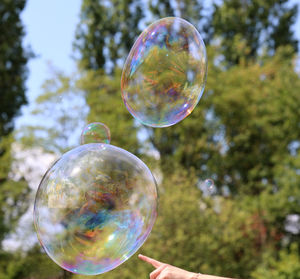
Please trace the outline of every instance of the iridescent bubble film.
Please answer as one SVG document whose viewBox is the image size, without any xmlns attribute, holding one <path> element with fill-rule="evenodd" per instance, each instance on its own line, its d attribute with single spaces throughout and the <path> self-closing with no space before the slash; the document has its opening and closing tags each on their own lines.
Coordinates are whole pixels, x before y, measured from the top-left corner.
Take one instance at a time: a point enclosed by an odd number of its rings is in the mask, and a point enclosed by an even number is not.
<svg viewBox="0 0 300 279">
<path fill-rule="evenodd" d="M 214 190 L 214 186 L 215 188 L 214 183 L 215 182 L 211 179 L 206 179 L 204 182 L 205 185 L 210 192 L 213 192 Z"/>
<path fill-rule="evenodd" d="M 203 180 L 199 180 L 198 185 L 199 188 L 202 192 L 205 197 L 210 196 L 211 196 L 217 193 L 217 188 L 215 184 L 213 179 L 208 178 L 208 179 Z"/>
<path fill-rule="evenodd" d="M 122 96 L 125 104 L 130 113 L 143 124 L 154 127 L 167 127 L 175 124 L 187 117 L 193 110 L 201 98 L 205 85 L 206 80 L 207 64 L 206 49 L 203 41 L 199 33 L 193 25 L 180 18 L 172 17 L 168 17 L 155 22 L 141 33 L 131 50 L 124 65 L 121 82 Z"/>
<path fill-rule="evenodd" d="M 74 273 L 89 275 L 101 274 L 117 267 L 137 251 L 147 238 L 154 224 L 157 214 L 157 195 L 156 182 L 147 166 L 134 155 L 120 148 L 106 144 L 92 143 L 77 147 L 66 153 L 47 171 L 40 184 L 37 192 L 34 209 L 34 221 L 39 241 L 52 260 L 65 269 Z"/>
<path fill-rule="evenodd" d="M 110 142 L 110 131 L 108 127 L 104 124 L 99 122 L 94 122 L 86 125 L 83 130 L 81 136 L 81 144 L 94 143 L 105 143 L 109 144 Z"/>
</svg>

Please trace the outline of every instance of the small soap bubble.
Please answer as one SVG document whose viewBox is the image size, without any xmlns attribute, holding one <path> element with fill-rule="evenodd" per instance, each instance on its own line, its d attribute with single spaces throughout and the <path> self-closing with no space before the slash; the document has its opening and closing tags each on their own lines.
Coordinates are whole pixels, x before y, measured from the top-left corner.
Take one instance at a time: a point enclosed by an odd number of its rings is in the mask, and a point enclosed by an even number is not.
<svg viewBox="0 0 300 279">
<path fill-rule="evenodd" d="M 104 124 L 99 122 L 94 122 L 86 125 L 83 130 L 81 136 L 81 144 L 94 143 L 104 143 L 109 144 L 110 142 L 110 131 L 108 127 Z"/>
<path fill-rule="evenodd" d="M 121 81 L 122 98 L 131 115 L 143 124 L 154 127 L 167 127 L 175 124 L 187 117 L 193 110 L 201 98 L 206 83 L 207 63 L 206 49 L 200 34 L 193 25 L 183 19 L 176 17 L 168 17 L 156 21 L 143 31 L 133 46 L 124 65 Z"/>
<path fill-rule="evenodd" d="M 64 154 L 45 174 L 39 186 L 36 196 L 34 207 L 34 222 L 38 237 L 41 244 L 50 258 L 63 268 L 71 272 L 86 275 L 95 275 L 110 271 L 124 262 L 134 254 L 144 243 L 151 231 L 157 215 L 157 190 L 155 180 L 150 170 L 140 159 L 123 149 L 108 144 L 96 143 L 90 143 L 75 148 Z"/>
<path fill-rule="evenodd" d="M 202 192 L 204 196 L 210 196 L 216 194 L 217 190 L 213 179 L 207 179 L 203 180 L 199 180 L 198 185 L 199 188 Z"/>
<path fill-rule="evenodd" d="M 214 182 L 212 179 L 206 179 L 204 182 L 205 185 L 209 191 L 210 192 L 214 192 L 215 189 Z"/>
</svg>

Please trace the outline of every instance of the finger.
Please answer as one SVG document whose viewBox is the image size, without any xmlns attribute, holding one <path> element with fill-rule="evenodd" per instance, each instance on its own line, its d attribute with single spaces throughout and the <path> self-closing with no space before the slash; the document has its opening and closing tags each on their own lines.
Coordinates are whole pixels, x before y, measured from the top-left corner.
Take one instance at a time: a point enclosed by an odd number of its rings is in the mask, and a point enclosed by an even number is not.
<svg viewBox="0 0 300 279">
<path fill-rule="evenodd" d="M 158 261 L 146 256 L 140 254 L 138 257 L 142 260 L 150 264 L 154 267 L 157 268 L 161 266 L 162 264 L 163 266 L 163 263 Z"/>
<path fill-rule="evenodd" d="M 162 265 L 164 265 L 164 263 L 158 261 L 146 256 L 139 254 L 141 255 L 138 255 L 139 258 L 144 261 L 150 264 L 154 267 L 157 268 L 161 266 Z"/>
<path fill-rule="evenodd" d="M 167 270 L 165 268 L 157 277 L 156 279 L 161 279 L 170 278 L 174 278 L 172 276 L 170 277 Z"/>
<path fill-rule="evenodd" d="M 156 269 L 152 272 L 150 274 L 150 279 L 156 279 L 160 274 L 168 265 L 166 264 L 162 264 L 161 266 Z"/>
</svg>

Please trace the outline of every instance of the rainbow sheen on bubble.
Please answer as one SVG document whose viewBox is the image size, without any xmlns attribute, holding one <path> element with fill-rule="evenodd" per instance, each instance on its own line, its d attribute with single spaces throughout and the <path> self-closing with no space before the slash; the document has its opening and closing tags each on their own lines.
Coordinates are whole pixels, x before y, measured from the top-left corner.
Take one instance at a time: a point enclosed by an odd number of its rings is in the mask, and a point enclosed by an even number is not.
<svg viewBox="0 0 300 279">
<path fill-rule="evenodd" d="M 195 27 L 188 22 L 180 18 L 174 17 L 168 17 L 155 22 L 143 31 L 136 41 L 130 52 L 124 65 L 121 82 L 122 95 L 124 103 L 131 114 L 144 125 L 155 127 L 167 127 L 175 124 L 187 117 L 193 110 L 201 98 L 206 83 L 207 63 L 206 49 L 202 39 Z"/>
<path fill-rule="evenodd" d="M 81 144 L 94 143 L 105 143 L 109 144 L 110 142 L 110 131 L 108 127 L 104 124 L 99 122 L 94 122 L 86 125 L 83 130 L 81 136 Z"/>
<path fill-rule="evenodd" d="M 66 153 L 47 171 L 40 184 L 37 193 L 34 208 L 34 221 L 39 241 L 51 259 L 63 268 L 71 272 L 86 275 L 96 275 L 112 270 L 124 262 L 138 250 L 147 238 L 154 224 L 157 214 L 157 191 L 155 179 L 146 165 L 138 158 L 132 154 L 120 148 L 107 144 L 92 143 L 82 145 Z"/>
<path fill-rule="evenodd" d="M 205 185 L 209 191 L 209 192 L 213 192 L 214 190 L 214 186 L 215 188 L 214 183 L 215 182 L 211 179 L 206 179 L 204 182 Z"/>
</svg>

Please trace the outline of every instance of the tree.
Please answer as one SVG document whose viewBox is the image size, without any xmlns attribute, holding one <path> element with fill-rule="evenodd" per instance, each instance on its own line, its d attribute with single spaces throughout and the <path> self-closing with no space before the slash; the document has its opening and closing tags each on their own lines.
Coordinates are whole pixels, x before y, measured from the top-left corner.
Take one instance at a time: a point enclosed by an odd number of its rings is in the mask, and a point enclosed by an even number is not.
<svg viewBox="0 0 300 279">
<path fill-rule="evenodd" d="M 0 2 L 0 16 L 1 20 L 0 27 L 0 119 L 0 217 L 0 244 L 2 247 L 2 241 L 9 232 L 13 230 L 20 216 L 27 208 L 28 204 L 26 203 L 29 190 L 26 183 L 22 178 L 18 181 L 13 180 L 9 175 L 12 161 L 11 150 L 11 146 L 14 140 L 12 132 L 14 128 L 14 118 L 19 114 L 21 106 L 27 103 L 25 92 L 25 82 L 27 75 L 27 70 L 26 66 L 29 55 L 22 45 L 24 33 L 24 29 L 20 19 L 20 15 L 25 6 L 26 0 L 19 0 L 15 1 L 8 0 Z M 0 257 L 1 259 L 0 272 L 0 278 L 7 278 L 5 269 L 12 258 L 12 255 L 0 249 Z"/>
<path fill-rule="evenodd" d="M 80 22 L 77 28 L 76 39 L 74 45 L 79 54 L 79 59 L 83 68 L 96 70 L 101 69 L 105 69 L 107 73 L 111 73 L 115 67 L 122 67 L 124 60 L 136 39 L 146 25 L 149 24 L 149 15 L 145 12 L 149 6 L 150 16 L 150 21 L 167 16 L 180 16 L 190 21 L 202 30 L 200 22 L 202 18 L 202 6 L 201 1 L 195 0 L 181 1 L 177 0 L 174 8 L 170 1 L 149 1 L 147 2 L 139 0 L 123 0 L 98 1 L 84 0 L 81 9 Z"/>
<path fill-rule="evenodd" d="M 1 19 L 0 30 L 0 89 L 1 93 L 0 100 L 0 138 L 5 135 L 9 134 L 13 129 L 13 119 L 18 115 L 20 107 L 26 103 L 25 90 L 25 82 L 27 75 L 26 65 L 28 58 L 28 54 L 24 49 L 22 45 L 22 41 L 24 34 L 24 29 L 20 19 L 20 14 L 24 8 L 26 1 L 24 0 L 20 0 L 14 1 L 8 0 L 0 2 L 0 15 Z"/>
<path fill-rule="evenodd" d="M 10 170 L 11 157 L 10 150 L 11 144 L 13 140 L 11 133 L 14 127 L 14 118 L 17 116 L 22 105 L 26 104 L 25 89 L 25 80 L 27 75 L 26 64 L 29 56 L 22 46 L 22 41 L 24 34 L 24 30 L 20 18 L 20 14 L 24 8 L 26 1 L 22 0 L 14 1 L 7 0 L 0 3 L 0 15 L 1 19 L 0 30 L 0 117 L 0 209 L 1 213 L 0 222 L 0 242 L 2 241 L 5 234 L 11 229 L 12 225 L 17 218 L 18 214 L 17 210 L 12 214 L 10 209 L 12 205 L 17 206 L 19 198 L 27 192 L 24 182 L 18 183 L 9 179 L 8 174 Z"/>
<path fill-rule="evenodd" d="M 214 5 L 213 15 L 211 20 L 211 24 L 213 28 L 213 34 L 221 38 L 222 50 L 226 63 L 230 66 L 238 63 L 241 58 L 250 59 L 254 59 L 258 57 L 259 53 L 266 51 L 272 55 L 278 47 L 285 45 L 291 45 L 296 53 L 297 49 L 297 40 L 293 37 L 292 27 L 296 21 L 298 6 L 296 3 L 292 7 L 288 1 L 270 0 L 266 1 L 258 0 L 245 1 L 237 0 L 226 0 Z"/>
<path fill-rule="evenodd" d="M 137 137 L 137 127 L 134 120 L 124 106 L 121 96 L 120 81 L 121 73 L 120 69 L 116 69 L 113 76 L 108 76 L 103 73 L 103 71 L 88 71 L 78 83 L 79 89 L 86 93 L 86 98 L 87 104 L 90 108 L 87 120 L 89 123 L 94 122 L 102 122 L 109 127 L 111 134 L 111 144 L 118 146 L 136 154 L 140 154 L 140 146 Z"/>
<path fill-rule="evenodd" d="M 79 58 L 84 69 L 94 69 L 92 70 L 104 69 L 109 73 L 113 71 L 120 61 L 124 61 L 124 58 L 127 54 L 140 31 L 139 23 L 144 16 L 144 10 L 143 1 L 138 0 L 124 0 L 120 1 L 116 0 L 104 1 L 83 0 L 80 17 L 81 19 L 76 31 L 76 40 L 74 44 L 75 48 L 79 53 Z"/>
<path fill-rule="evenodd" d="M 155 18 L 158 19 L 164 17 L 175 16 L 175 9 L 170 2 L 171 1 L 166 0 L 158 1 L 154 1 L 148 0 L 149 9 Z"/>
<path fill-rule="evenodd" d="M 266 253 L 266 259 L 259 268 L 253 272 L 253 277 L 259 279 L 270 279 L 274 278 L 287 279 L 295 279 L 299 278 L 300 274 L 300 267 L 299 248 L 295 242 L 289 249 L 283 249 L 280 251 L 278 259 L 275 259 Z"/>
<path fill-rule="evenodd" d="M 12 279 L 35 278 L 40 278 L 44 279 L 55 278 L 63 279 L 63 272 L 50 258 L 46 257 L 44 253 L 41 253 L 41 248 L 37 246 L 27 253 L 26 257 L 18 252 L 12 254 L 7 254 L 7 258 L 5 262 L 1 260 L 0 271 L 0 279 Z"/>
<path fill-rule="evenodd" d="M 206 26 L 208 18 L 205 14 L 205 10 L 203 5 L 203 1 L 195 0 L 177 0 L 172 2 L 168 0 L 156 1 L 148 0 L 148 5 L 154 19 L 159 19 L 165 17 L 170 17 L 175 16 L 180 17 L 192 23 L 197 29 L 201 34 L 203 38 L 207 38 L 207 26 Z"/>
<path fill-rule="evenodd" d="M 290 59 L 293 48 L 279 48 L 275 56 L 266 60 L 262 66 L 257 63 L 249 65 L 240 64 L 226 70 L 210 64 L 206 93 L 195 110 L 188 118 L 174 126 L 167 128 L 150 130 L 150 140 L 161 155 L 161 169 L 166 178 L 181 169 L 185 169 L 189 172 L 194 171 L 198 179 L 214 178 L 218 195 L 225 195 L 245 216 L 240 220 L 237 212 L 231 214 L 232 222 L 238 222 L 228 226 L 236 228 L 236 234 L 231 235 L 236 238 L 240 233 L 250 241 L 246 243 L 244 240 L 226 242 L 228 249 L 225 259 L 228 270 L 222 269 L 222 259 L 211 256 L 205 258 L 210 266 L 229 276 L 245 278 L 249 277 L 252 270 L 259 265 L 263 257 L 264 251 L 268 250 L 274 258 L 278 257 L 278 249 L 282 248 L 283 239 L 289 239 L 288 245 L 299 242 L 299 234 L 293 235 L 284 227 L 288 214 L 300 214 L 297 204 L 300 196 L 298 171 L 299 165 L 299 140 L 300 136 L 298 127 L 300 117 L 298 108 L 300 101 L 298 92 L 300 86 L 298 73 L 294 72 L 293 59 Z M 213 244 L 221 249 L 224 238 L 224 228 L 219 228 L 222 236 Z M 222 224 L 223 216 L 214 223 L 212 217 L 206 226 Z M 215 258 L 214 263 L 209 263 L 210 257 Z M 212 61 L 215 56 L 209 51 Z M 251 254 L 256 260 L 247 257 Z M 220 257 L 222 250 L 217 252 Z"/>
<path fill-rule="evenodd" d="M 51 152 L 60 155 L 62 154 L 71 148 L 79 144 L 80 140 L 80 134 L 84 126 L 86 116 L 88 112 L 85 99 L 85 94 L 76 84 L 79 74 L 75 73 L 68 76 L 56 69 L 52 69 L 52 76 L 44 82 L 41 93 L 36 100 L 35 107 L 32 112 L 32 116 L 36 119 L 34 125 L 28 125 L 19 130 L 17 134 L 18 138 L 22 139 L 23 144 L 28 147 L 37 146 L 41 147 L 46 152 Z"/>
</svg>

